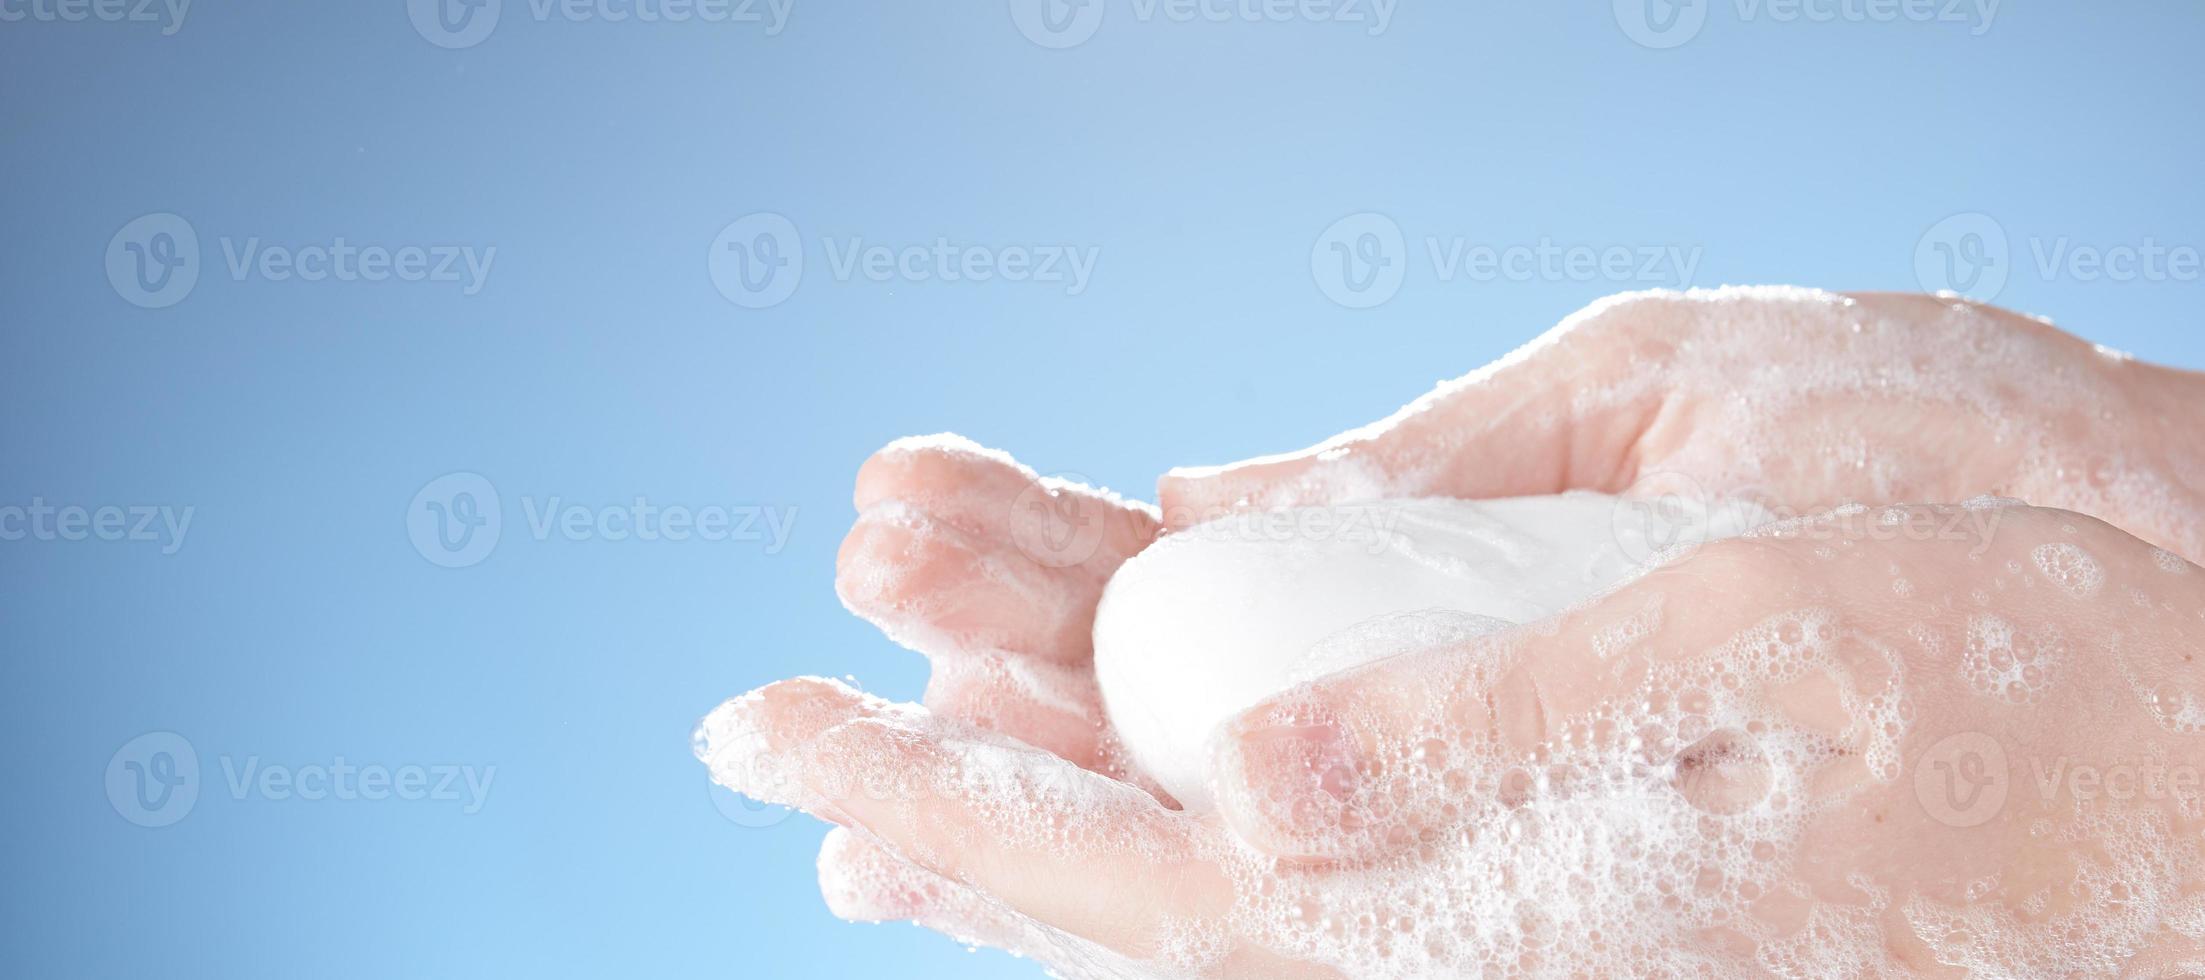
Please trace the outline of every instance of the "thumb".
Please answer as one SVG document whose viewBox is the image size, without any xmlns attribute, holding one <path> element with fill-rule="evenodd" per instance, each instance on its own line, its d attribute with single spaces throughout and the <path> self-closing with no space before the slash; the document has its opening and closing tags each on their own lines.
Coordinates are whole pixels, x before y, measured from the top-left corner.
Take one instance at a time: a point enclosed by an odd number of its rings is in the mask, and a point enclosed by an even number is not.
<svg viewBox="0 0 2205 980">
<path fill-rule="evenodd" d="M 1570 489 L 1621 490 L 1635 477 L 1634 447 L 1663 404 L 1662 367 L 1704 314 L 1703 303 L 1673 292 L 1643 292 L 1608 297 L 1574 314 L 1544 335 L 1494 363 L 1439 387 L 1381 421 L 1343 433 L 1307 449 L 1223 466 L 1174 468 L 1158 482 L 1165 524 L 1175 530 L 1240 510 L 1336 503 L 1404 496 L 1488 497 L 1554 493 Z"/>
<path fill-rule="evenodd" d="M 1541 751 L 1565 722 L 1632 688 L 1638 679 L 1621 660 L 1604 660 L 1595 637 L 1614 634 L 1647 604 L 1625 602 L 1592 606 L 1543 626 L 1521 627 L 1436 648 L 1415 650 L 1313 682 L 1259 704 L 1222 726 L 1213 741 L 1213 782 L 1221 818 L 1244 840 L 1274 855 L 1304 861 L 1352 860 L 1401 850 L 1481 804 L 1521 797 Z"/>
</svg>

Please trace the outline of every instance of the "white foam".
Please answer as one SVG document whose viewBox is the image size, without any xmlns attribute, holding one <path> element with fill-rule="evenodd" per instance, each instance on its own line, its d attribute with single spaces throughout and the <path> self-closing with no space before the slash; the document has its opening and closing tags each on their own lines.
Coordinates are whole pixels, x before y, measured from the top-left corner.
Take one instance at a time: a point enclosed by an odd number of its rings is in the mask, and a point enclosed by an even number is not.
<svg viewBox="0 0 2205 980">
<path fill-rule="evenodd" d="M 2103 587 L 2105 579 L 2104 572 L 2093 557 L 2076 545 L 2065 542 L 2055 542 L 2038 546 L 2031 554 L 2041 573 L 2077 599 L 2094 598 Z"/>
<path fill-rule="evenodd" d="M 1805 608 L 1761 622 L 1718 649 L 1652 667 L 1640 695 L 1574 720 L 1531 758 L 1508 758 L 1476 732 L 1442 727 L 1378 747 L 1362 790 L 1405 811 L 1443 815 L 1442 822 L 1411 829 L 1398 855 L 1363 867 L 1310 869 L 1251 860 L 1240 864 L 1242 931 L 1261 946 L 1358 977 L 1749 975 L 1853 976 L 1888 965 L 1875 906 L 1819 905 L 1804 930 L 1782 931 L 1745 911 L 1789 885 L 1789 870 L 1807 819 L 1839 801 L 1814 778 L 1838 756 L 1830 735 L 1800 727 L 1763 693 L 1781 686 L 1826 677 L 1847 719 L 1845 743 L 1867 749 L 1871 783 L 1896 778 L 1896 749 L 1909 717 L 1895 653 L 1847 660 L 1834 613 Z M 1511 654 L 1506 638 L 1488 638 L 1489 649 L 1452 661 L 1458 664 L 1504 663 Z M 1443 688 L 1459 679 L 1435 674 L 1429 682 Z"/>
<path fill-rule="evenodd" d="M 1995 615 L 1978 614 L 1969 618 L 1966 644 L 1960 664 L 1963 675 L 1979 695 L 2013 704 L 2029 704 L 2042 698 L 2068 669 L 2070 659 L 2060 632 L 2045 625 L 2026 631 L 2018 630 L 2008 621 Z"/>
</svg>

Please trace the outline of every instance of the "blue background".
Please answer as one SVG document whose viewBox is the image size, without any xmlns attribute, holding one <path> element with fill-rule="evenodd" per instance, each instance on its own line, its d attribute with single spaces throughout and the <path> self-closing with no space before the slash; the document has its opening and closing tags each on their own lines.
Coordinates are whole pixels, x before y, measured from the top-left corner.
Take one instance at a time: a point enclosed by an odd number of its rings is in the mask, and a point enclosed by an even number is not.
<svg viewBox="0 0 2205 980">
<path fill-rule="evenodd" d="M 1421 242 L 1699 249 L 1693 280 L 1915 290 L 1917 240 L 1948 214 L 1983 212 L 2010 238 L 2013 267 L 1996 299 L 2150 360 L 2205 367 L 2197 283 L 2040 275 L 2025 243 L 2205 245 L 2198 70 L 2205 6 L 2163 3 L 2011 4 L 1989 24 L 1786 20 L 1717 0 L 1690 41 L 1664 50 L 1634 43 L 1609 5 L 1401 3 L 1383 34 L 1343 23 L 1177 22 L 1110 0 L 1092 38 L 1056 51 L 1022 37 L 1004 4 L 796 2 L 786 25 L 538 20 L 517 0 L 479 45 L 431 45 L 400 2 L 198 2 L 173 36 L 139 23 L 0 22 L 0 503 L 195 507 L 181 550 L 128 541 L 0 540 L 0 735 L 8 746 L 0 974 L 19 976 L 1036 976 L 1035 966 L 909 928 L 838 924 L 818 902 L 811 869 L 821 825 L 716 804 L 686 742 L 691 723 L 720 699 L 784 675 L 847 673 L 890 697 L 916 697 L 924 665 L 839 608 L 830 583 L 856 465 L 896 435 L 949 430 L 1144 497 L 1163 468 L 1293 448 L 1365 420 L 1520 343 L 1595 296 L 1652 283 L 1563 276 L 1442 282 Z M 1091 284 L 836 281 L 820 238 L 887 244 L 1073 245 L 1100 249 Z M 219 243 L 466 244 L 498 251 L 479 294 L 450 283 L 232 279 Z M 641 495 L 661 504 L 795 507 L 789 544 L 534 539 L 521 499 L 615 505 Z M 233 798 L 220 766 L 260 763 L 495 766 L 479 813 L 451 801 Z M 1371 310 L 1338 306 L 1312 280 L 1312 243 L 1340 216 L 1388 214 L 1411 242 L 1400 293 Z M 487 476 L 504 505 L 503 538 L 480 565 L 443 569 L 414 549 L 406 518 L 416 490 L 455 470 Z M 141 310 L 109 285 L 102 256 L 126 222 L 157 211 L 181 214 L 202 244 L 200 282 L 174 307 Z M 787 302 L 753 311 L 722 298 L 705 258 L 723 226 L 765 210 L 801 229 L 808 268 Z M 171 826 L 143 829 L 111 805 L 103 775 L 125 742 L 153 730 L 188 738 L 205 780 L 195 808 Z"/>
</svg>

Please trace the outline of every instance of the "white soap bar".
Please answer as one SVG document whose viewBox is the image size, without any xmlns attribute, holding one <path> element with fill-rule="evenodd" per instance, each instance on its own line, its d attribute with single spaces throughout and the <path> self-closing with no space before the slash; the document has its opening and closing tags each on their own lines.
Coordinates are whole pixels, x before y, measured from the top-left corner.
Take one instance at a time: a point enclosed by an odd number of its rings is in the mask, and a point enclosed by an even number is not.
<svg viewBox="0 0 2205 980">
<path fill-rule="evenodd" d="M 1219 724 L 1275 693 L 1398 652 L 1399 646 L 1370 639 L 1389 630 L 1424 639 L 1451 634 L 1460 639 L 1553 615 L 1646 571 L 1650 558 L 1670 545 L 1738 534 L 1767 516 L 1752 506 L 1678 509 L 1590 493 L 1475 501 L 1418 499 L 1240 514 L 1166 536 L 1121 567 L 1107 586 L 1094 627 L 1095 666 L 1109 718 L 1134 759 L 1191 812 L 1209 809 L 1208 740 Z M 1373 620 L 1427 610 L 1425 614 L 1389 626 Z"/>
</svg>

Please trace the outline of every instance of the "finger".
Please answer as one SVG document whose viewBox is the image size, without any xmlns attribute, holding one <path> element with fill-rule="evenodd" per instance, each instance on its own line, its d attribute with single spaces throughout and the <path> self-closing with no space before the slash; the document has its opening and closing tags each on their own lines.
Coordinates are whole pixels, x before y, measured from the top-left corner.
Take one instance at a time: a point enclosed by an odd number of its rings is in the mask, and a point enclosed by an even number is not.
<svg viewBox="0 0 2205 980">
<path fill-rule="evenodd" d="M 833 915 L 854 922 L 910 921 L 970 945 L 982 945 L 1024 953 L 1034 951 L 1033 925 L 972 889 L 906 861 L 878 841 L 847 828 L 834 827 L 824 839 L 817 864 L 822 895 Z"/>
<path fill-rule="evenodd" d="M 819 863 L 822 891 L 833 913 L 849 921 L 873 922 L 907 920 L 971 946 L 991 946 L 1046 963 L 1063 960 L 1066 938 L 1031 919 L 1015 914 L 986 894 L 915 865 L 865 834 L 836 826 L 823 843 Z M 1294 960 L 1260 947 L 1241 945 L 1213 965 L 1213 975 L 1266 977 L 1275 980 L 1342 980 L 1338 971 Z M 1148 975 L 1136 965 L 1123 971 L 1127 975 Z"/>
<path fill-rule="evenodd" d="M 853 501 L 861 513 L 889 501 L 920 510 L 980 541 L 1007 543 L 1035 566 L 1083 576 L 1100 584 L 1117 566 L 1151 542 L 1159 528 L 1155 508 L 1076 481 L 1042 476 L 1000 451 L 988 449 L 953 433 L 900 439 L 879 450 L 860 468 Z"/>
<path fill-rule="evenodd" d="M 1101 587 L 1082 571 L 1038 567 L 1004 540 L 986 539 L 898 501 L 884 501 L 864 511 L 845 539 L 838 556 L 836 590 L 846 606 L 900 643 L 935 658 L 978 650 L 1006 650 L 1060 663 L 1083 663 L 1091 654 L 1091 629 Z"/>
<path fill-rule="evenodd" d="M 1426 832 L 1459 824 L 1479 808 L 1514 808 L 1535 794 L 1566 793 L 1593 769 L 1661 775 L 1677 798 L 1711 812 L 1734 812 L 1768 790 L 1772 753 L 1786 753 L 1787 773 L 1815 773 L 1819 792 L 1870 777 L 1866 764 L 1896 747 L 1874 700 L 1896 679 L 1896 657 L 1879 638 L 1839 628 L 1838 608 L 1865 608 L 1891 594 L 1884 579 L 1836 593 L 1815 569 L 1826 535 L 1721 540 L 1552 620 L 1434 649 L 1414 650 L 1327 678 L 1266 701 L 1222 726 L 1212 751 L 1220 814 L 1244 839 L 1273 854 L 1310 861 L 1368 858 L 1417 843 Z M 1877 550 L 1886 565 L 1899 554 Z"/>
<path fill-rule="evenodd" d="M 847 606 L 935 664 L 925 701 L 938 712 L 1025 740 L 1089 768 L 1121 778 L 1138 778 L 1108 735 L 1101 700 L 1086 665 L 1092 656 L 1092 618 L 1109 573 L 1154 537 L 1158 525 L 1151 508 L 1104 491 L 1042 477 L 1000 453 L 948 435 L 899 440 L 879 452 L 861 468 L 855 500 L 862 512 L 838 555 L 837 591 Z"/>
<path fill-rule="evenodd" d="M 1155 780 L 1137 766 L 1108 723 L 1095 673 L 1085 665 L 1066 665 L 992 651 L 937 657 L 923 699 L 928 708 L 941 716 L 1012 737 L 1072 762 L 1080 767 L 1137 786 L 1168 807 L 1178 809 L 1178 803 Z"/>
<path fill-rule="evenodd" d="M 1444 384 L 1389 417 L 1303 450 L 1224 466 L 1176 468 L 1159 481 L 1159 497 L 1168 527 L 1180 528 L 1241 509 L 1290 507 L 1408 496 L 1491 497 L 1554 493 L 1569 489 L 1621 490 L 1636 477 L 1635 445 L 1663 408 L 1662 366 L 1702 315 L 1701 304 L 1675 293 L 1637 293 L 1608 298 L 1572 316 L 1541 337 L 1482 370 Z"/>
<path fill-rule="evenodd" d="M 1015 737 L 1097 771 L 1129 776 L 1122 753 L 1111 752 L 1103 707 L 1091 668 L 1091 630 L 1100 588 L 1060 570 L 1037 568 L 970 539 L 965 531 L 897 511 L 894 503 L 881 503 L 862 516 L 845 541 L 836 588 L 847 607 L 880 626 L 890 638 L 929 657 L 933 667 L 923 701 L 946 716 Z"/>
<path fill-rule="evenodd" d="M 1494 800 L 1521 787 L 1503 786 L 1500 775 L 1510 767 L 1527 764 L 1567 718 L 1600 702 L 1617 682 L 1589 653 L 1520 628 L 1446 648 L 1411 651 L 1295 689 L 1248 710 L 1222 727 L 1213 744 L 1213 776 L 1221 816 L 1243 839 L 1274 855 L 1307 861 L 1360 859 L 1408 847 L 1437 822 L 1452 816 L 1446 807 Z"/>
<path fill-rule="evenodd" d="M 932 914 L 950 902 L 946 894 L 958 885 L 906 862 L 881 845 L 843 827 L 833 827 L 822 842 L 817 867 L 822 896 L 833 914 L 850 922 L 876 922 L 918 919 Z"/>
<path fill-rule="evenodd" d="M 923 699 L 928 708 L 941 716 L 1015 738 L 1099 774 L 1137 786 L 1167 807 L 1179 810 L 1180 803 L 1136 763 L 1108 721 L 1095 674 L 1085 666 L 1067 666 L 993 652 L 936 658 Z"/>
<path fill-rule="evenodd" d="M 1216 919 L 1232 906 L 1232 886 L 1207 852 L 1209 833 L 1130 786 L 1086 771 L 1036 749 L 936 717 L 918 706 L 891 704 L 827 679 L 799 679 L 770 686 L 720 706 L 700 726 L 695 749 L 723 785 L 758 799 L 802 808 L 840 825 L 863 830 L 912 863 L 993 897 L 1018 913 L 1132 956 L 1153 952 L 1170 917 Z"/>
<path fill-rule="evenodd" d="M 1054 950 L 1046 930 L 978 891 L 909 862 L 868 835 L 835 826 L 823 841 L 818 866 L 822 895 L 834 915 L 852 922 L 906 921 L 943 934 L 966 946 L 987 946 L 1038 959 Z"/>
<path fill-rule="evenodd" d="M 923 698 L 929 709 L 943 716 L 1013 737 L 1089 769 L 1099 769 L 1108 763 L 1101 736 L 1104 725 L 1096 679 L 1092 670 L 992 652 L 937 658 Z"/>
</svg>

